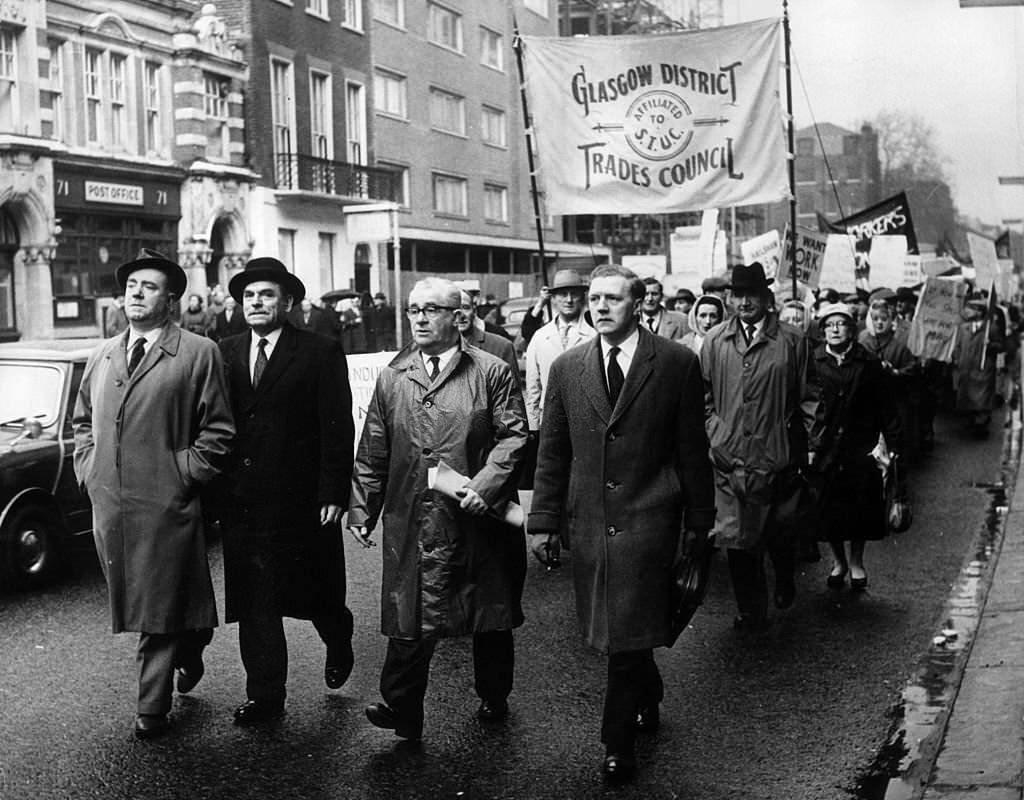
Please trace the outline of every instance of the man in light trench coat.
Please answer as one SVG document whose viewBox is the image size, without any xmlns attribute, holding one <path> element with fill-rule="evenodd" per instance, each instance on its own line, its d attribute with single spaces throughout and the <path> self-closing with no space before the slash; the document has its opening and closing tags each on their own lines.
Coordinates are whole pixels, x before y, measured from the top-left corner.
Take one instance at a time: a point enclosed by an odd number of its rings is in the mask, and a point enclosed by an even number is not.
<svg viewBox="0 0 1024 800">
<path fill-rule="evenodd" d="M 608 655 L 607 687 L 600 736 L 607 749 L 601 769 L 609 782 L 629 781 L 635 772 L 634 744 L 637 731 L 651 732 L 659 726 L 663 687 L 652 649 L 671 643 L 673 564 L 683 532 L 690 531 L 694 541 L 705 539 L 714 522 L 712 473 L 704 428 L 702 381 L 695 353 L 638 325 L 638 312 L 645 295 L 644 284 L 628 269 L 613 265 L 599 267 L 592 273 L 588 293 L 590 311 L 598 336 L 556 358 L 548 380 L 529 526 L 532 550 L 544 561 L 560 547 L 563 535 L 571 548 L 577 614 L 588 645 Z"/>
<path fill-rule="evenodd" d="M 212 341 L 184 330 L 170 320 L 170 306 L 186 289 L 186 276 L 180 266 L 154 251 L 143 251 L 138 258 L 117 268 L 117 281 L 125 291 L 128 332 L 103 342 L 88 359 L 74 412 L 75 474 L 92 501 L 94 537 L 109 591 L 113 632 L 138 631 L 139 686 L 135 734 L 149 739 L 167 730 L 175 668 L 179 669 L 178 692 L 190 692 L 204 672 L 202 653 L 217 623 L 199 492 L 221 470 L 234 430 L 219 351 Z"/>
<path fill-rule="evenodd" d="M 414 340 L 379 375 L 357 452 L 348 525 L 355 538 L 366 547 L 377 520 L 383 517 L 382 633 L 389 639 L 380 681 L 382 700 L 365 709 L 371 723 L 407 739 L 421 739 L 424 720 L 424 701 L 431 658 L 439 638 L 473 635 L 475 690 L 481 701 L 476 715 L 484 722 L 499 722 L 508 715 L 514 663 L 513 629 L 523 624 L 521 599 L 526 567 L 525 539 L 522 527 L 508 525 L 494 518 L 515 495 L 521 454 L 527 435 L 525 408 L 516 376 L 504 361 L 464 342 L 457 327 L 460 291 L 452 282 L 430 277 L 412 287 L 407 312 Z M 468 480 L 453 499 L 427 487 L 428 469 L 443 462 Z"/>
</svg>

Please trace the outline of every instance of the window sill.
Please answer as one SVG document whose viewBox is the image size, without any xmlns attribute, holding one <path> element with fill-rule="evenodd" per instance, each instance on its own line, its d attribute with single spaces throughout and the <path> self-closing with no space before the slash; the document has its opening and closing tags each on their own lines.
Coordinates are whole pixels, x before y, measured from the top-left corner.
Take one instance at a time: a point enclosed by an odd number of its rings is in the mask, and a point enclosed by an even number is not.
<svg viewBox="0 0 1024 800">
<path fill-rule="evenodd" d="M 466 134 L 448 130 L 437 128 L 432 126 L 430 131 L 443 134 L 468 141 L 468 137 Z"/>
<path fill-rule="evenodd" d="M 404 116 L 391 112 L 379 109 L 375 109 L 374 112 L 376 116 L 381 117 L 398 122 L 408 124 L 409 120 L 408 115 Z"/>
<path fill-rule="evenodd" d="M 435 217 L 443 219 L 449 219 L 469 222 L 470 220 L 469 216 L 451 212 L 439 211 L 435 209 L 433 213 Z"/>
</svg>

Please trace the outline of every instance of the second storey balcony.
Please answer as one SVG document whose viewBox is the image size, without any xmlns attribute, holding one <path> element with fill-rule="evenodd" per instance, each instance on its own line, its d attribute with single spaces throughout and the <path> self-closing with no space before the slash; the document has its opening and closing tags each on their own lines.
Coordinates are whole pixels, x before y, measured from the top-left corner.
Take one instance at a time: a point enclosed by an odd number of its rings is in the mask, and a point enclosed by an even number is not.
<svg viewBox="0 0 1024 800">
<path fill-rule="evenodd" d="M 396 201 L 398 188 L 398 175 L 394 170 L 326 159 L 310 155 L 291 153 L 279 153 L 274 156 L 275 174 L 275 188 L 280 192 L 312 193 L 333 195 L 344 201 L 358 202 L 373 201 Z"/>
</svg>

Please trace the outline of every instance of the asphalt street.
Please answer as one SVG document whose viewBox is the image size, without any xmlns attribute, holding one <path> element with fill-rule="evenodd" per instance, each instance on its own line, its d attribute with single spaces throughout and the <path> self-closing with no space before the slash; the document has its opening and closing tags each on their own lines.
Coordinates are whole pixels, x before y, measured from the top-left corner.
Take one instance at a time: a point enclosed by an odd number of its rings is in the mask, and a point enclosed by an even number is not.
<svg viewBox="0 0 1024 800">
<path fill-rule="evenodd" d="M 915 661 L 938 629 L 943 604 L 984 520 L 991 483 L 999 479 L 1001 438 L 997 420 L 987 441 L 971 439 L 952 418 L 938 423 L 935 455 L 911 474 L 915 521 L 911 531 L 868 546 L 869 589 L 860 597 L 825 589 L 829 559 L 800 567 L 798 600 L 790 611 L 776 613 L 770 633 L 753 637 L 732 631 L 734 608 L 722 555 L 716 559 L 709 598 L 674 648 L 656 655 L 667 684 L 661 731 L 639 744 L 639 776 L 630 787 L 608 788 L 601 783 L 598 731 L 606 661 L 584 647 L 576 629 L 569 569 L 548 573 L 531 560 L 525 595 L 527 623 L 517 634 L 517 673 L 510 720 L 489 728 L 476 721 L 468 640 L 444 641 L 434 660 L 423 745 L 414 747 L 368 725 L 362 708 L 375 698 L 385 642 L 378 632 L 380 552 L 348 543 L 349 598 L 356 620 L 356 669 L 347 685 L 333 693 L 322 685 L 323 649 L 310 624 L 291 620 L 287 626 L 291 656 L 287 714 L 261 730 L 234 727 L 231 710 L 246 698 L 235 626 L 221 627 L 207 653 L 207 674 L 191 695 L 174 699 L 172 734 L 148 743 L 134 739 L 135 635 L 110 636 L 105 587 L 93 553 L 80 547 L 73 575 L 57 587 L 32 594 L 0 596 L 0 800 L 59 798 L 309 798 L 689 798 L 693 800 L 828 800 L 851 797 L 889 731 L 898 696 Z M 211 548 L 219 598 L 223 597 L 220 548 Z"/>
</svg>

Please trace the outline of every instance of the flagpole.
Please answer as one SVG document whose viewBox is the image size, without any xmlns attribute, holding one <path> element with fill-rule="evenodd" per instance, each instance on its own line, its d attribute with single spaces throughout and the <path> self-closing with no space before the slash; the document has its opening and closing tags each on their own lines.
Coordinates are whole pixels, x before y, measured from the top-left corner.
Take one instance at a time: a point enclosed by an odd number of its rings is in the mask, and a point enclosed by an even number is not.
<svg viewBox="0 0 1024 800">
<path fill-rule="evenodd" d="M 545 248 L 534 157 L 532 141 L 533 134 L 525 87 L 525 80 L 522 56 L 522 43 L 515 14 L 513 12 L 513 23 L 514 39 L 513 48 L 515 52 L 520 88 L 521 101 L 525 136 L 526 141 L 528 166 L 533 204 L 542 280 L 542 285 L 549 286 L 545 257 Z"/>
<path fill-rule="evenodd" d="M 791 262 L 790 267 L 792 279 L 792 286 L 793 298 L 797 300 L 798 288 L 796 261 L 796 248 L 797 234 L 796 230 L 797 204 L 795 185 L 795 153 L 790 51 L 791 47 L 790 30 L 788 11 L 788 0 L 783 0 L 783 21 L 785 62 L 786 94 L 788 118 L 787 132 L 788 136 L 788 169 L 790 200 L 789 246 Z"/>
</svg>

